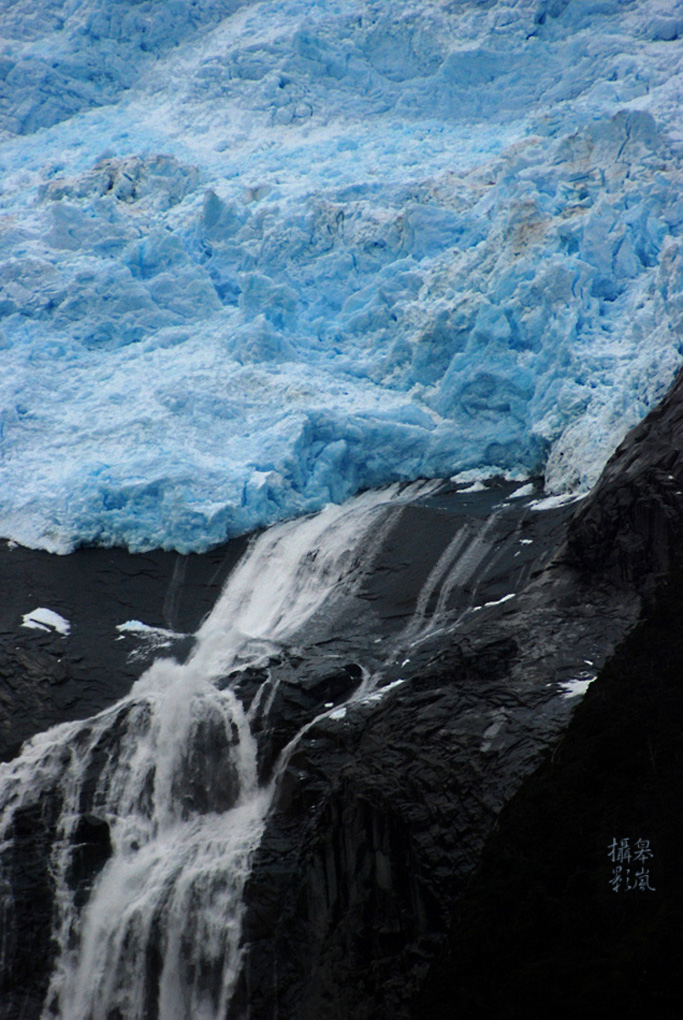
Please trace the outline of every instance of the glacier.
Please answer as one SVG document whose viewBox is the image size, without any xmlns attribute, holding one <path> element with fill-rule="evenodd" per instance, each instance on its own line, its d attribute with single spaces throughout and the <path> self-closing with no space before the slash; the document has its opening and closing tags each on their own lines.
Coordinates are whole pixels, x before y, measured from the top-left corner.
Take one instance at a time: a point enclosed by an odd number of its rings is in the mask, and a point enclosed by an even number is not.
<svg viewBox="0 0 683 1020">
<path fill-rule="evenodd" d="M 363 489 L 424 477 L 544 476 L 548 494 L 585 493 L 627 430 L 663 397 L 681 363 L 683 327 L 683 3 L 666 0 L 271 0 L 267 3 L 235 0 L 1 0 L 0 5 L 0 535 L 24 545 L 64 553 L 84 544 L 201 551 L 241 533 L 343 501 Z"/>
</svg>

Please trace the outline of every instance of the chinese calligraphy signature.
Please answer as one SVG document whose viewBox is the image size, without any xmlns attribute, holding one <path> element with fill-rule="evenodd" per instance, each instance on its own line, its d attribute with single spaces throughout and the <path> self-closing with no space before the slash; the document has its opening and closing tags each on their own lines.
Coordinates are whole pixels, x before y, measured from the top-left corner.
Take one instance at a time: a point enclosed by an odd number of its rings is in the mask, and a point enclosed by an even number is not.
<svg viewBox="0 0 683 1020">
<path fill-rule="evenodd" d="M 634 891 L 646 891 L 655 892 L 657 888 L 652 886 L 650 879 L 650 861 L 654 856 L 649 840 L 638 838 L 632 843 L 629 836 L 621 839 L 613 838 L 608 848 L 608 856 L 614 865 L 609 883 L 615 893 Z"/>
</svg>

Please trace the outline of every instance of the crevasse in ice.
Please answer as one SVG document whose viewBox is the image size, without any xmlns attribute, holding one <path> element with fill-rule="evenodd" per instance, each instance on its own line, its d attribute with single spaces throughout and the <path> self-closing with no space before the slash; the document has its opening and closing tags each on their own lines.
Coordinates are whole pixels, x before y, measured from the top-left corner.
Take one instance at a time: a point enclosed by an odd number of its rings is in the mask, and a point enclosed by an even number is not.
<svg viewBox="0 0 683 1020">
<path fill-rule="evenodd" d="M 662 396 L 681 360 L 683 315 L 681 95 L 683 83 L 683 4 L 667 0 L 270 0 L 261 3 L 232 0 L 21 0 L 0 6 L 0 535 L 61 553 L 86 542 L 200 551 L 234 534 L 302 513 L 388 481 L 463 472 L 544 473 L 551 492 L 588 488 L 623 434 Z"/>
</svg>

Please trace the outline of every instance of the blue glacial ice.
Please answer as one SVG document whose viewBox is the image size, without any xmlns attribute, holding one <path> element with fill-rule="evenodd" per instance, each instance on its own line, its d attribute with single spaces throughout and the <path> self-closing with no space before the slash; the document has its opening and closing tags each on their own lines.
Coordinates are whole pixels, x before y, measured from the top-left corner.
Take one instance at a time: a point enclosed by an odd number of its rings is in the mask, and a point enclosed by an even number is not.
<svg viewBox="0 0 683 1020">
<path fill-rule="evenodd" d="M 666 0 L 267 0 L 20 0 L 0 3 L 0 534 L 24 544 L 64 553 L 82 543 L 202 550 L 232 535 L 343 500 L 363 488 L 422 476 L 544 473 L 549 493 L 586 491 L 623 435 L 664 393 L 681 362 L 683 347 L 683 3 Z"/>
</svg>

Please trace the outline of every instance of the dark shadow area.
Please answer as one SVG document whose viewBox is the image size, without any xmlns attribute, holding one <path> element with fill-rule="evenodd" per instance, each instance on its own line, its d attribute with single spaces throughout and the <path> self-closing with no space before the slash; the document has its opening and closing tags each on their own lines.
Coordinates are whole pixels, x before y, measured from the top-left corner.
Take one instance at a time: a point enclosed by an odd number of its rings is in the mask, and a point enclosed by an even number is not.
<svg viewBox="0 0 683 1020">
<path fill-rule="evenodd" d="M 445 1020 L 491 1016 L 512 1020 L 551 1017 L 651 1018 L 671 1020 L 680 1016 L 683 987 L 683 871 L 679 862 L 683 836 L 683 639 L 683 571 L 678 567 L 662 586 L 642 621 L 622 644 L 587 693 L 559 747 L 503 810 L 479 867 L 455 913 L 448 945 L 431 971 L 413 1011 L 414 1020 Z"/>
</svg>

